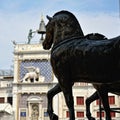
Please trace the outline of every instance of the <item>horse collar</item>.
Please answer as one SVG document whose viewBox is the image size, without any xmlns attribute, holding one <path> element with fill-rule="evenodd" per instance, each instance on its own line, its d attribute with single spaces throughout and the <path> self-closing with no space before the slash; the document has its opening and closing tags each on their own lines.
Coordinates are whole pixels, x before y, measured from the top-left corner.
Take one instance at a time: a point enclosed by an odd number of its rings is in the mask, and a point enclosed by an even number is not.
<svg viewBox="0 0 120 120">
<path fill-rule="evenodd" d="M 52 52 L 57 48 L 62 45 L 70 41 L 73 41 L 75 39 L 81 39 L 85 37 L 83 36 L 76 36 L 78 37 L 73 37 L 68 39 L 64 39 L 64 40 L 58 42 L 57 44 L 53 45 L 53 47 L 51 51 Z"/>
</svg>

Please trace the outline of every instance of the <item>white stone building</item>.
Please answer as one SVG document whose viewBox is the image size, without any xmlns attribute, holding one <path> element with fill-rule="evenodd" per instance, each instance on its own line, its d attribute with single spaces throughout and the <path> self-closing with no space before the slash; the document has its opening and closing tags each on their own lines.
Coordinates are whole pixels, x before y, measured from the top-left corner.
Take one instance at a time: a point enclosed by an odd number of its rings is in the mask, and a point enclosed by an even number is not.
<svg viewBox="0 0 120 120">
<path fill-rule="evenodd" d="M 3 92 L 0 92 L 0 105 L 8 103 L 6 104 L 12 105 L 11 112 L 9 115 L 11 116 L 11 120 L 50 120 L 46 111 L 47 107 L 47 99 L 46 95 L 48 90 L 52 88 L 57 82 L 56 78 L 53 74 L 49 59 L 50 57 L 50 51 L 47 51 L 43 50 L 42 45 L 41 43 L 37 44 L 16 44 L 14 47 L 14 74 L 13 78 L 8 79 L 7 77 L 2 77 L 1 75 L 0 82 L 0 90 Z M 75 110 L 75 116 L 77 120 L 85 120 L 86 118 L 86 111 L 85 102 L 86 98 L 90 96 L 95 90 L 92 86 L 91 84 L 83 83 L 76 83 L 73 87 L 74 102 Z M 62 93 L 59 93 L 59 94 L 55 96 L 53 102 L 54 112 L 58 115 L 60 120 L 68 120 L 69 115 L 67 107 L 65 103 L 64 98 Z M 111 107 L 120 107 L 119 98 L 117 95 L 109 94 L 110 96 L 109 100 L 111 105 Z M 98 101 L 95 101 L 91 106 L 91 112 L 94 117 L 99 119 L 99 106 Z M 112 113 L 114 120 L 120 119 L 120 115 L 117 113 Z M 0 119 L 1 120 L 7 120 L 3 115 Z M 0 106 L 0 112 L 0 113 L 4 111 Z M 103 118 L 104 117 L 104 113 L 102 113 Z M 37 73 L 36 71 L 37 68 Z"/>
<path fill-rule="evenodd" d="M 13 99 L 12 94 L 12 90 L 13 76 L 12 71 L 8 70 L 0 70 L 0 120 L 7 120 L 9 117 L 9 120 L 13 120 L 14 119 L 14 115 L 12 107 Z"/>
</svg>

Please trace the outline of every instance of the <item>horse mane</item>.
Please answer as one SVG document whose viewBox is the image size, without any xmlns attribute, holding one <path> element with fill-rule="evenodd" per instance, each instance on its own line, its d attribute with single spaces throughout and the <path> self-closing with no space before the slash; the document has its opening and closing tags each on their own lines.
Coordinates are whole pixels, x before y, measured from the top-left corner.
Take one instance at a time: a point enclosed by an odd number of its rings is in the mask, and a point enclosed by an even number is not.
<svg viewBox="0 0 120 120">
<path fill-rule="evenodd" d="M 59 33 L 63 32 L 62 33 L 64 32 L 64 38 L 63 36 L 64 39 L 78 36 L 84 36 L 83 32 L 79 23 L 75 16 L 70 12 L 68 11 L 63 10 L 61 11 L 60 11 L 54 14 L 53 17 L 54 21 L 56 21 L 56 24 L 61 24 L 62 27 L 64 22 L 65 23 L 64 25 L 64 29 L 65 28 L 67 29 L 62 30 L 61 31 L 59 26 L 59 31 L 60 29 Z M 55 39 L 59 39 L 61 37 L 58 35 L 56 35 L 57 38 Z M 66 18 L 66 14 L 68 17 L 69 18 Z M 68 31 L 69 29 L 69 33 Z"/>
<path fill-rule="evenodd" d="M 53 17 L 57 16 L 55 15 L 63 14 L 67 14 L 77 21 L 78 23 L 79 24 L 78 20 L 76 18 L 71 12 L 65 10 L 61 10 L 63 11 L 60 11 L 54 14 Z"/>
</svg>

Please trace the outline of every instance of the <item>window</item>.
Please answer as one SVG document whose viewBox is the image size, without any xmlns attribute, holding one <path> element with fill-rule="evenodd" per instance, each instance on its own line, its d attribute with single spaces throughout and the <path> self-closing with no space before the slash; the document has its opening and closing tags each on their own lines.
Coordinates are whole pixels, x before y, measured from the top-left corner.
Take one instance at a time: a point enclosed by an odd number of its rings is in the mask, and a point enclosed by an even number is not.
<svg viewBox="0 0 120 120">
<path fill-rule="evenodd" d="M 109 96 L 109 104 L 115 104 L 115 96 Z"/>
<path fill-rule="evenodd" d="M 4 103 L 4 97 L 1 97 L 0 99 L 0 103 Z"/>
<path fill-rule="evenodd" d="M 11 104 L 12 106 L 12 97 L 8 97 L 7 100 L 7 102 Z"/>
<path fill-rule="evenodd" d="M 109 99 L 109 104 L 113 105 L 114 103 L 115 105 L 115 96 L 109 96 L 108 101 Z M 99 105 L 99 100 L 96 100 L 96 105 Z M 101 104 L 102 104 L 102 103 L 101 102 Z"/>
<path fill-rule="evenodd" d="M 111 117 L 115 117 L 115 112 L 111 112 L 110 115 L 111 113 Z M 101 114 L 102 117 L 105 117 L 105 113 L 103 111 Z M 97 112 L 97 117 L 100 117 L 100 112 Z"/>
<path fill-rule="evenodd" d="M 66 111 L 66 116 L 68 119 L 69 115 L 69 111 Z"/>
<path fill-rule="evenodd" d="M 98 100 L 100 99 L 96 100 L 96 105 L 99 105 L 100 104 L 100 100 Z M 102 102 L 101 103 L 102 105 Z"/>
<path fill-rule="evenodd" d="M 87 86 L 88 84 L 89 83 L 80 82 L 80 86 Z"/>
<path fill-rule="evenodd" d="M 76 99 L 77 101 L 76 100 L 77 105 L 84 105 L 84 97 L 77 97 Z"/>
<path fill-rule="evenodd" d="M 77 112 L 77 117 L 82 118 L 80 117 L 84 117 L 84 112 L 79 112 L 81 111 Z"/>
<path fill-rule="evenodd" d="M 115 112 L 111 112 L 111 117 L 115 117 L 115 115 L 116 117 Z"/>
<path fill-rule="evenodd" d="M 101 112 L 101 117 L 104 117 L 105 116 L 104 112 Z M 100 112 L 97 112 L 97 117 L 100 117 Z"/>
<path fill-rule="evenodd" d="M 44 113 L 44 117 L 48 117 L 48 115 L 49 117 L 48 112 L 45 111 Z"/>
</svg>

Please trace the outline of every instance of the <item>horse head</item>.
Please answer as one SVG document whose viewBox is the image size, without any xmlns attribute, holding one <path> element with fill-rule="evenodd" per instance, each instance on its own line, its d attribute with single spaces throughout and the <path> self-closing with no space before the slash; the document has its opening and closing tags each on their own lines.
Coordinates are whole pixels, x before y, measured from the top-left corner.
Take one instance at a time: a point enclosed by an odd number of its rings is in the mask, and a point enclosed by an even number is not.
<svg viewBox="0 0 120 120">
<path fill-rule="evenodd" d="M 47 16 L 48 21 L 49 20 L 46 26 L 46 35 L 45 39 L 43 43 L 43 48 L 46 49 L 50 49 L 52 45 L 53 44 L 57 44 L 57 43 L 66 39 L 68 39 L 72 37 L 83 36 L 84 36 L 83 32 L 79 24 L 79 23 L 76 18 L 73 14 L 67 11 L 62 11 L 58 12 L 52 17 Z"/>
<path fill-rule="evenodd" d="M 49 20 L 46 26 L 46 33 L 45 40 L 43 42 L 43 48 L 46 49 L 50 49 L 53 42 L 53 38 L 54 28 L 54 23 L 51 17 L 47 16 L 48 21 Z"/>
</svg>

